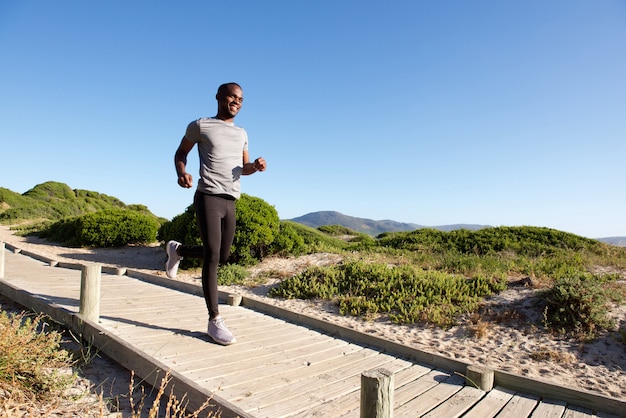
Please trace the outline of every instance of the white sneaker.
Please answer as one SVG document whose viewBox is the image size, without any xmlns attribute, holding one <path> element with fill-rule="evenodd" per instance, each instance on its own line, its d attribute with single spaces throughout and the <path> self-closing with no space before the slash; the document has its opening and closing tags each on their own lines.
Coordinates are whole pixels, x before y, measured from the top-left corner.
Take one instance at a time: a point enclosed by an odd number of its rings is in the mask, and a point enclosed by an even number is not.
<svg viewBox="0 0 626 418">
<path fill-rule="evenodd" d="M 177 249 L 182 245 L 179 242 L 171 240 L 166 245 L 166 250 L 168 257 L 168 259 L 165 265 L 166 276 L 172 279 L 176 278 L 178 268 L 180 263 L 181 258 L 177 253 Z"/>
<path fill-rule="evenodd" d="M 216 342 L 223 345 L 228 345 L 236 343 L 236 339 L 226 326 L 223 319 L 220 316 L 214 319 L 209 321 L 208 328 L 208 335 Z"/>
</svg>

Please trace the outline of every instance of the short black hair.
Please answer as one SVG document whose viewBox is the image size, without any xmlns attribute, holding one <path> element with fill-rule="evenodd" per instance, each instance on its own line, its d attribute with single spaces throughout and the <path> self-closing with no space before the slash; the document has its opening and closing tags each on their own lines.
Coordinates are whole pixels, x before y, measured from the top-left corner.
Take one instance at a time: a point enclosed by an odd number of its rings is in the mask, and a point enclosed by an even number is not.
<svg viewBox="0 0 626 418">
<path fill-rule="evenodd" d="M 234 82 L 228 82 L 230 83 L 225 83 L 219 86 L 217 91 L 217 95 L 218 95 L 222 94 L 225 90 L 225 89 L 229 87 L 234 86 L 238 87 L 243 90 L 239 84 Z"/>
</svg>

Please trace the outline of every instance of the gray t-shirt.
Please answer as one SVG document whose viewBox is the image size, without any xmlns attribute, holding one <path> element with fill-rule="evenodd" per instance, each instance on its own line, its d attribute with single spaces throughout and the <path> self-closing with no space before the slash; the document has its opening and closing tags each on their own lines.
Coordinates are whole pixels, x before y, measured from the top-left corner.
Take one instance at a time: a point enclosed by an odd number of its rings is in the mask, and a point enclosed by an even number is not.
<svg viewBox="0 0 626 418">
<path fill-rule="evenodd" d="M 243 167 L 243 152 L 248 149 L 248 139 L 246 131 L 242 128 L 215 118 L 202 118 L 190 123 L 187 128 L 185 136 L 188 140 L 197 144 L 200 161 L 200 178 L 197 185 L 197 191 L 209 194 L 227 194 L 237 199 L 240 197 L 240 178 Z"/>
</svg>

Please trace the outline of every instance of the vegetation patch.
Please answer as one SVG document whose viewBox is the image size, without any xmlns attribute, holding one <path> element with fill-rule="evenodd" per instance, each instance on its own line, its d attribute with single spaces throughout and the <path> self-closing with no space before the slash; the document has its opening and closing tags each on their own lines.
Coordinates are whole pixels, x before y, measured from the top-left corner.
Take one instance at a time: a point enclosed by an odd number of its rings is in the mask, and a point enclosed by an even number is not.
<svg viewBox="0 0 626 418">
<path fill-rule="evenodd" d="M 336 299 L 342 314 L 368 317 L 380 313 L 388 314 L 391 322 L 408 324 L 423 322 L 433 323 L 444 327 L 453 325 L 459 315 L 476 311 L 479 307 L 479 302 L 485 297 L 505 288 L 505 281 L 489 279 L 484 277 L 467 278 L 442 272 L 426 271 L 412 265 L 393 266 L 355 261 L 336 266 L 311 268 L 293 278 L 284 281 L 278 286 L 270 291 L 270 296 L 302 299 L 319 298 L 329 300 Z"/>
<path fill-rule="evenodd" d="M 106 209 L 128 207 L 117 198 L 96 192 L 78 189 L 74 190 L 64 183 L 50 181 L 38 185 L 21 195 L 4 188 L 0 188 L 0 202 L 4 202 L 5 209 L 0 212 L 0 222 L 5 224 L 46 220 L 53 221 Z"/>
<path fill-rule="evenodd" d="M 550 289 L 544 292 L 542 296 L 545 301 L 544 320 L 546 327 L 565 333 L 569 333 L 579 337 L 593 339 L 600 331 L 605 330 L 616 329 L 616 323 L 607 316 L 607 307 L 610 301 L 621 302 L 623 297 L 618 293 L 612 292 L 605 286 L 607 282 L 615 281 L 620 277 L 614 274 L 601 276 L 590 274 L 581 274 L 558 279 Z"/>
<path fill-rule="evenodd" d="M 294 277 L 285 280 L 269 293 L 275 297 L 310 299 L 317 298 L 336 301 L 341 313 L 371 318 L 378 314 L 386 314 L 392 322 L 410 324 L 419 322 L 436 324 L 445 327 L 458 323 L 460 317 L 478 311 L 485 298 L 505 289 L 508 280 L 527 276 L 534 285 L 545 290 L 538 302 L 546 304 L 546 319 L 543 323 L 548 329 L 590 338 L 601 331 L 613 329 L 614 324 L 605 318 L 607 295 L 612 294 L 611 302 L 620 303 L 625 293 L 624 287 L 615 284 L 626 269 L 626 251 L 600 242 L 547 228 L 525 227 L 500 227 L 473 231 L 463 230 L 447 232 L 430 229 L 384 234 L 370 241 L 334 243 L 326 245 L 326 251 L 350 253 L 364 261 L 337 266 L 310 269 Z M 485 335 L 486 325 L 482 323 L 470 331 L 478 335 Z M 591 274 L 599 265 L 604 273 Z M 582 285 L 580 277 L 586 277 Z"/>
<path fill-rule="evenodd" d="M 128 244 L 149 243 L 156 241 L 157 231 L 165 219 L 156 217 L 143 205 L 135 204 L 127 205 L 115 197 L 87 190 L 73 189 L 63 183 L 50 181 L 38 185 L 21 195 L 4 188 L 0 188 L 0 223 L 13 225 L 13 229 L 24 235 L 34 234 L 71 246 L 114 247 Z"/>
<path fill-rule="evenodd" d="M 71 352 L 60 348 L 63 341 L 62 333 L 48 326 L 45 315 L 33 316 L 24 312 L 18 313 L 10 313 L 0 311 L 0 394 L 1 416 L 14 417 L 39 416 L 104 417 L 120 408 L 119 399 L 105 399 L 102 392 L 98 396 L 90 394 L 86 387 L 77 392 L 73 386 L 78 376 L 73 370 L 78 363 Z M 155 397 L 150 404 L 146 403 L 147 396 L 143 384 L 135 384 L 134 372 L 131 372 L 128 394 L 122 396 L 128 399 L 132 418 L 165 416 L 182 418 L 199 416 L 216 417 L 221 415 L 207 410 L 211 405 L 211 397 L 195 410 L 190 411 L 189 400 L 186 394 L 178 398 L 174 393 L 170 373 L 166 372 L 162 378 Z M 81 360 L 87 362 L 92 360 L 83 356 Z"/>
<path fill-rule="evenodd" d="M 34 317 L 23 314 L 12 314 L 2 311 L 0 315 L 0 388 L 2 393 L 11 395 L 12 401 L 17 404 L 33 400 L 44 401 L 63 395 L 63 390 L 69 386 L 74 379 L 75 375 L 62 372 L 62 370 L 72 366 L 73 360 L 70 353 L 60 348 L 61 334 L 52 330 L 41 332 L 47 325 L 43 320 L 43 316 Z"/>
</svg>

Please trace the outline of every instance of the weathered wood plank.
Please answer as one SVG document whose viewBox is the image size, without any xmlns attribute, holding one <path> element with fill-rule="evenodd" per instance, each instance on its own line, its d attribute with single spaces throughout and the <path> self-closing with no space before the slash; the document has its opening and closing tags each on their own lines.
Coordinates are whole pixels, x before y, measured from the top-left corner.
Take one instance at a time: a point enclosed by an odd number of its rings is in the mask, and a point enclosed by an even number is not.
<svg viewBox="0 0 626 418">
<path fill-rule="evenodd" d="M 520 393 L 527 393 L 536 395 L 542 397 L 561 400 L 573 405 L 583 406 L 592 410 L 609 411 L 622 411 L 626 409 L 626 402 L 622 399 L 612 398 L 587 391 L 561 385 L 552 384 L 546 381 L 539 379 L 533 379 L 522 376 L 519 376 L 506 372 L 495 370 L 494 373 L 495 385 L 506 387 L 515 390 Z"/>
<path fill-rule="evenodd" d="M 360 404 L 361 375 L 363 371 L 375 368 L 384 368 L 393 372 L 406 368 L 408 364 L 403 361 L 399 361 L 393 357 L 382 355 L 369 359 L 371 366 L 364 363 L 365 369 L 359 369 L 355 368 L 343 370 L 341 375 L 337 374 L 334 379 L 327 381 L 321 381 L 316 385 L 312 385 L 302 391 L 300 395 L 285 399 L 284 391 L 280 391 L 280 401 L 274 392 L 271 397 L 264 396 L 258 397 L 253 395 L 249 400 L 257 406 L 256 412 L 264 416 L 274 417 L 289 416 L 319 407 L 330 402 L 334 404 L 338 400 L 349 396 L 355 402 L 354 407 Z M 325 415 L 329 417 L 334 415 Z"/>
<path fill-rule="evenodd" d="M 357 388 L 357 390 L 347 393 L 339 398 L 331 399 L 324 397 L 323 401 L 318 401 L 318 405 L 311 405 L 310 408 L 299 413 L 290 415 L 290 417 L 337 417 L 346 416 L 346 414 L 351 414 L 351 416 L 358 416 L 360 404 L 360 392 Z M 394 362 L 383 366 L 394 373 L 394 380 L 402 373 L 408 376 L 414 376 L 419 373 L 423 373 L 423 366 L 412 364 L 414 363 L 401 361 L 402 362 Z M 417 369 L 412 371 L 410 369 Z"/>
<path fill-rule="evenodd" d="M 515 392 L 506 388 L 496 387 L 491 391 L 468 411 L 464 416 L 464 418 L 491 418 L 497 415 L 497 414 L 510 400 L 514 396 Z"/>
<path fill-rule="evenodd" d="M 299 364 L 291 367 L 272 366 L 269 374 L 266 369 L 252 375 L 243 370 L 240 374 L 230 375 L 235 378 L 219 384 L 228 399 L 236 399 L 240 401 L 244 409 L 257 406 L 254 404 L 250 405 L 252 396 L 259 396 L 269 392 L 271 397 L 276 396 L 274 393 L 280 390 L 282 397 L 287 397 L 291 394 L 299 395 L 309 390 L 312 385 L 326 384 L 360 372 L 365 369 L 385 363 L 387 359 L 374 350 L 362 349 L 349 354 L 322 361 L 317 361 L 308 366 Z"/>
<path fill-rule="evenodd" d="M 311 336 L 306 339 L 293 339 L 290 341 L 282 343 L 273 342 L 266 345 L 258 345 L 248 344 L 242 348 L 239 343 L 226 348 L 211 350 L 210 357 L 212 363 L 225 365 L 230 364 L 241 364 L 241 361 L 258 359 L 260 361 L 267 357 L 271 358 L 277 354 L 280 356 L 283 352 L 287 352 L 294 356 L 299 356 L 303 358 L 303 362 L 310 363 L 311 359 L 306 357 L 316 352 L 331 350 L 341 347 L 342 352 L 353 350 L 347 342 L 340 340 L 335 340 L 329 341 L 320 336 Z M 159 357 L 165 361 L 175 361 L 178 367 L 187 370 L 193 370 L 198 362 L 197 349 L 189 344 L 179 344 L 176 348 L 175 352 L 171 354 L 160 353 Z"/>
<path fill-rule="evenodd" d="M 531 413 L 539 402 L 539 397 L 535 395 L 522 395 L 516 394 L 511 399 L 496 416 L 499 418 L 521 418 L 530 416 Z"/>
<path fill-rule="evenodd" d="M 399 389 L 408 384 L 412 383 L 421 377 L 432 371 L 433 369 L 424 365 L 420 364 L 412 363 L 412 365 L 405 369 L 401 370 L 396 373 L 394 378 L 395 390 L 396 394 Z"/>
<path fill-rule="evenodd" d="M 437 385 L 431 388 L 416 398 L 395 409 L 394 414 L 401 416 L 410 416 L 414 417 L 421 416 L 439 405 L 457 392 L 462 389 L 465 379 L 460 376 L 455 374 Z"/>
<path fill-rule="evenodd" d="M 547 399 L 549 400 L 543 399 L 539 403 L 533 411 L 531 415 L 532 418 L 559 418 L 563 415 L 566 406 L 566 402 L 562 401 L 553 400 Z"/>
<path fill-rule="evenodd" d="M 472 386 L 466 386 L 446 400 L 446 402 L 439 405 L 423 416 L 425 418 L 455 418 L 461 416 L 466 411 L 470 409 L 476 403 L 485 396 L 485 392 Z"/>
<path fill-rule="evenodd" d="M 562 418 L 595 418 L 596 416 L 592 411 L 586 408 L 579 407 L 573 406 L 568 406 L 563 414 Z"/>
<path fill-rule="evenodd" d="M 278 351 L 268 357 L 266 349 L 259 352 L 263 357 L 257 358 L 254 352 L 244 356 L 233 355 L 230 359 L 221 361 L 208 357 L 206 361 L 199 361 L 182 366 L 176 365 L 179 370 L 195 380 L 220 380 L 220 386 L 227 384 L 229 379 L 239 383 L 242 378 L 235 379 L 237 375 L 243 374 L 255 380 L 275 370 L 280 371 L 298 369 L 305 369 L 316 362 L 327 361 L 331 359 L 341 359 L 344 355 L 344 347 L 338 346 L 329 350 L 322 350 L 318 353 L 310 352 L 305 354 L 298 350 L 279 352 L 282 354 L 277 356 Z"/>
<path fill-rule="evenodd" d="M 396 389 L 394 395 L 395 408 L 399 408 L 440 383 L 448 379 L 453 375 L 449 372 L 435 369 L 418 378 L 410 384 L 406 384 Z"/>
</svg>

